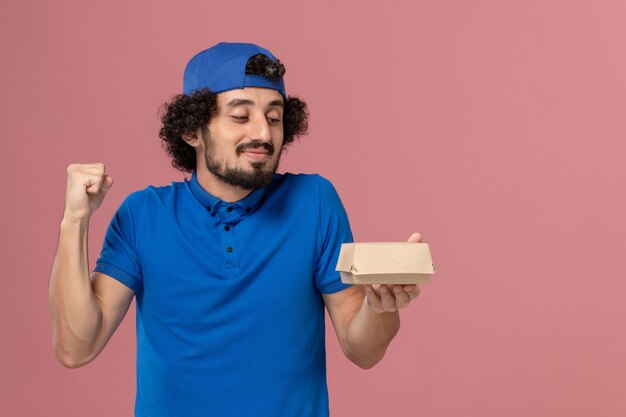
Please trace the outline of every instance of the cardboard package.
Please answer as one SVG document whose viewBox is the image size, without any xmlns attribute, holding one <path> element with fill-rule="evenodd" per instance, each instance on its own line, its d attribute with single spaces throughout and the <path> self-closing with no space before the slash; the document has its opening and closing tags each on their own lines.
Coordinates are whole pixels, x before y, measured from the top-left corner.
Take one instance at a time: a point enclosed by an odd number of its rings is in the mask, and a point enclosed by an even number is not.
<svg viewBox="0 0 626 417">
<path fill-rule="evenodd" d="M 368 242 L 366 243 L 344 243 L 341 248 L 336 268 L 340 273 L 342 282 L 352 284 L 419 284 L 427 282 L 435 271 L 428 244 L 424 243 L 394 242 Z"/>
</svg>

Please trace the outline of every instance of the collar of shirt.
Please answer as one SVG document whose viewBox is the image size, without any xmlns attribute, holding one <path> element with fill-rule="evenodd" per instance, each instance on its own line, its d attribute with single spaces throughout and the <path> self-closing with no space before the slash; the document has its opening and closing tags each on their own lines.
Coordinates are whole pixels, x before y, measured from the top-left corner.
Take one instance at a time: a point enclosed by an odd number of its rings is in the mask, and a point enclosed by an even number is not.
<svg viewBox="0 0 626 417">
<path fill-rule="evenodd" d="M 208 213 L 212 216 L 218 216 L 224 223 L 236 224 L 261 205 L 267 191 L 267 187 L 261 188 L 254 190 L 242 199 L 236 202 L 226 202 L 214 196 L 205 190 L 200 184 L 197 178 L 197 173 L 194 169 L 190 182 L 190 189 L 197 200 L 206 207 Z"/>
</svg>

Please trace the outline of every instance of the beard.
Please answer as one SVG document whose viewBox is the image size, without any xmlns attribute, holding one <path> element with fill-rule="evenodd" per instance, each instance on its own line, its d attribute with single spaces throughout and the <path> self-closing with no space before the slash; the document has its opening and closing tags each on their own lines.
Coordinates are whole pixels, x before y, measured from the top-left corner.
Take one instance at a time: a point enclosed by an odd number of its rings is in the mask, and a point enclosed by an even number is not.
<svg viewBox="0 0 626 417">
<path fill-rule="evenodd" d="M 278 156 L 273 163 L 272 157 L 276 151 L 274 147 L 271 143 L 267 143 L 257 140 L 240 145 L 234 150 L 239 157 L 246 149 L 263 148 L 267 149 L 268 160 L 260 162 L 251 162 L 252 170 L 247 170 L 240 167 L 234 167 L 228 166 L 224 161 L 220 161 L 213 157 L 215 146 L 214 142 L 208 130 L 202 134 L 202 136 L 205 147 L 204 157 L 207 169 L 220 180 L 227 184 L 247 190 L 252 190 L 266 187 L 271 183 L 274 174 L 278 168 L 282 151 L 282 146 L 278 151 Z"/>
</svg>

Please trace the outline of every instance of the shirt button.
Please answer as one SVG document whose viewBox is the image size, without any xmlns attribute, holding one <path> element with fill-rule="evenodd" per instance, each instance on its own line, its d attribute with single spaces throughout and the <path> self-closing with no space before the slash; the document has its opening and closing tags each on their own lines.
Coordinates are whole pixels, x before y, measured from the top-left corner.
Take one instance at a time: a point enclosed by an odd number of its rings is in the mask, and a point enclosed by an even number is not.
<svg viewBox="0 0 626 417">
<path fill-rule="evenodd" d="M 230 206 L 227 208 L 227 212 L 232 212 L 233 209 L 232 206 Z"/>
<path fill-rule="evenodd" d="M 231 230 L 230 229 L 230 226 L 226 225 L 225 227 L 224 225 L 224 230 L 227 231 Z"/>
<path fill-rule="evenodd" d="M 246 208 L 245 212 L 246 210 L 246 213 L 249 213 L 251 209 L 250 208 Z"/>
<path fill-rule="evenodd" d="M 229 254 L 230 253 L 233 251 L 233 248 L 231 247 L 227 247 L 226 250 Z"/>
</svg>

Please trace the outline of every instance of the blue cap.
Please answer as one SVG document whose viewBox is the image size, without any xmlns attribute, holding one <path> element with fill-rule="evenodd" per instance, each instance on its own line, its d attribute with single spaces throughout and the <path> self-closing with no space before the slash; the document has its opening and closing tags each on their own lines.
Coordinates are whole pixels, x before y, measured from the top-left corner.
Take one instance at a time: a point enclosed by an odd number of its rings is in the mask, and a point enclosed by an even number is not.
<svg viewBox="0 0 626 417">
<path fill-rule="evenodd" d="M 276 58 L 267 50 L 259 46 L 248 43 L 232 43 L 222 42 L 197 54 L 187 63 L 184 73 L 183 95 L 191 95 L 194 91 L 206 88 L 216 94 L 225 91 L 247 87 L 260 87 L 273 89 L 279 91 L 287 101 L 284 83 L 283 79 L 272 79 L 257 75 L 247 75 L 245 71 L 247 62 L 249 58 L 259 53 L 267 56 L 276 63 Z"/>
</svg>

